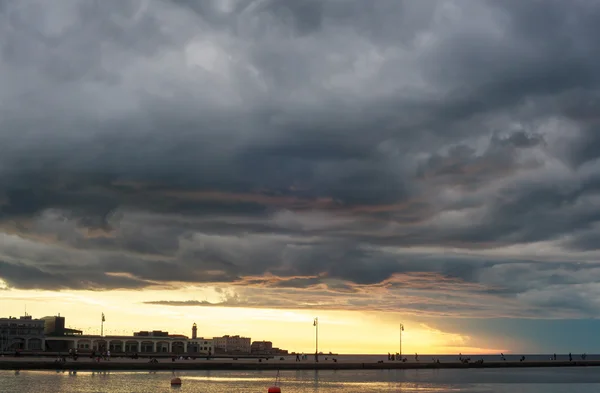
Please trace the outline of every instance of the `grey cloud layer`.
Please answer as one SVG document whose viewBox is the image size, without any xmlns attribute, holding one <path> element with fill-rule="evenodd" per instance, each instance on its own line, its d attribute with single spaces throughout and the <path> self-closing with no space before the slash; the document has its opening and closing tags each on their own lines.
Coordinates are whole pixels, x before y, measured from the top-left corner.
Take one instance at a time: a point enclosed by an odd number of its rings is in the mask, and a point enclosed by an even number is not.
<svg viewBox="0 0 600 393">
<path fill-rule="evenodd" d="M 263 285 L 248 279 L 266 274 L 282 278 L 309 277 L 288 283 L 316 291 L 320 284 L 347 300 L 332 303 L 332 307 L 352 308 L 356 285 L 374 289 L 365 302 L 376 302 L 376 286 L 405 274 L 426 274 L 431 284 L 451 277 L 465 297 L 481 292 L 493 298 L 501 314 L 550 316 L 555 305 L 565 314 L 592 315 L 597 309 L 595 290 L 600 188 L 598 119 L 600 58 L 595 51 L 600 5 L 585 0 L 536 2 L 450 1 L 199 1 L 187 0 L 55 2 L 0 1 L 0 209 L 0 278 L 16 288 L 136 288 L 173 282 L 234 283 L 239 291 Z M 501 247 L 530 247 L 539 243 L 560 253 L 563 259 L 547 258 L 548 252 L 525 256 L 496 255 Z M 408 288 L 421 296 L 413 309 L 430 310 L 436 295 L 433 287 Z M 436 303 L 435 313 L 460 303 L 463 313 L 476 304 L 457 302 Z M 382 308 L 401 309 L 400 295 Z M 401 294 L 403 280 L 383 290 Z M 590 295 L 585 302 L 578 296 L 556 296 L 576 291 Z"/>
</svg>

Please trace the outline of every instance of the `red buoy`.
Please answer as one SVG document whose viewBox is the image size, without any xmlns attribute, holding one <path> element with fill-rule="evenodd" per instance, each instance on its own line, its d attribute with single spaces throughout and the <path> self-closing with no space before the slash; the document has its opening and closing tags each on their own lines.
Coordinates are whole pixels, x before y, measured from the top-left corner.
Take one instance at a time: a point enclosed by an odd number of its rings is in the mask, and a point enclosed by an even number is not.
<svg viewBox="0 0 600 393">
<path fill-rule="evenodd" d="M 268 388 L 268 393 L 281 393 L 281 389 L 280 388 L 276 386 L 273 386 Z"/>
<path fill-rule="evenodd" d="M 182 382 L 180 378 L 178 377 L 176 377 L 171 379 L 171 386 L 181 386 Z"/>
</svg>

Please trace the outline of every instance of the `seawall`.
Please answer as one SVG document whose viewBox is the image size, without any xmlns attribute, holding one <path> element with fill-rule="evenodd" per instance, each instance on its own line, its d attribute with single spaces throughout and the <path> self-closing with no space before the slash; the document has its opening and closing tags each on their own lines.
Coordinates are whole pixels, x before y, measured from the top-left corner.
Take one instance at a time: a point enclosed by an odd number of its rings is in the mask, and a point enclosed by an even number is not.
<svg viewBox="0 0 600 393">
<path fill-rule="evenodd" d="M 395 369 L 460 369 L 483 368 L 512 368 L 535 367 L 583 367 L 600 366 L 600 361 L 535 361 L 513 362 L 506 361 L 498 362 L 470 363 L 466 364 L 458 362 L 453 363 L 401 362 L 366 363 L 346 362 L 282 362 L 273 360 L 260 362 L 226 361 L 215 360 L 201 362 L 180 360 L 174 362 L 165 360 L 154 363 L 139 361 L 120 361 L 116 359 L 109 361 L 74 361 L 70 360 L 65 363 L 57 362 L 53 360 L 22 360 L 3 358 L 0 361 L 0 369 L 9 370 L 70 370 L 93 371 L 156 371 L 163 370 L 167 371 L 176 370 L 347 370 L 370 369 L 376 370 Z"/>
</svg>

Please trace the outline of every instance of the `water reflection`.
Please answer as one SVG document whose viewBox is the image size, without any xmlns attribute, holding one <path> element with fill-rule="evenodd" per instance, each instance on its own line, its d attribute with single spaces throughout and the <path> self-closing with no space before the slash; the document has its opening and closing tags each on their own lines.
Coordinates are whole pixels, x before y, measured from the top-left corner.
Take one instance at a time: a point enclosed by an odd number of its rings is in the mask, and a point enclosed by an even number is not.
<svg viewBox="0 0 600 393">
<path fill-rule="evenodd" d="M 450 392 L 471 393 L 505 393 L 517 391 L 525 393 L 565 393 L 575 391 L 600 391 L 600 378 L 594 369 L 580 369 L 572 368 L 568 370 L 555 369 L 535 370 L 370 370 L 344 371 L 289 371 L 280 373 L 282 391 L 286 393 L 361 393 L 373 391 L 381 392 L 426 393 Z M 42 385 L 44 393 L 95 393 L 99 392 L 122 393 L 161 393 L 172 391 L 170 384 L 173 373 L 157 371 L 141 372 L 76 372 L 26 371 L 0 371 L 0 392 L 5 393 L 30 393 L 39 392 Z M 277 377 L 275 372 L 182 371 L 176 373 L 183 383 L 177 392 L 193 392 L 218 393 L 225 392 L 264 393 Z"/>
</svg>

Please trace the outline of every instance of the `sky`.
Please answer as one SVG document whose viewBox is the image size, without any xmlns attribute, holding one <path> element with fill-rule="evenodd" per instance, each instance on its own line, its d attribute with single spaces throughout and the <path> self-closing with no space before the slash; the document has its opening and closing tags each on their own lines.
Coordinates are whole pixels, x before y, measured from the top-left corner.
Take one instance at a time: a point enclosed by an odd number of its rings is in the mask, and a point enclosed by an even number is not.
<svg viewBox="0 0 600 393">
<path fill-rule="evenodd" d="M 293 351 L 312 352 L 315 347 L 314 317 L 319 317 L 319 350 L 343 353 L 385 353 L 399 350 L 399 324 L 403 323 L 402 350 L 407 353 L 533 353 L 600 352 L 600 172 L 600 55 L 598 51 L 600 4 L 594 1 L 392 0 L 0 0 L 0 315 L 66 316 L 68 326 L 99 334 L 101 313 L 105 313 L 107 335 L 154 329 L 190 335 L 194 321 L 202 337 L 241 334 Z"/>
</svg>

